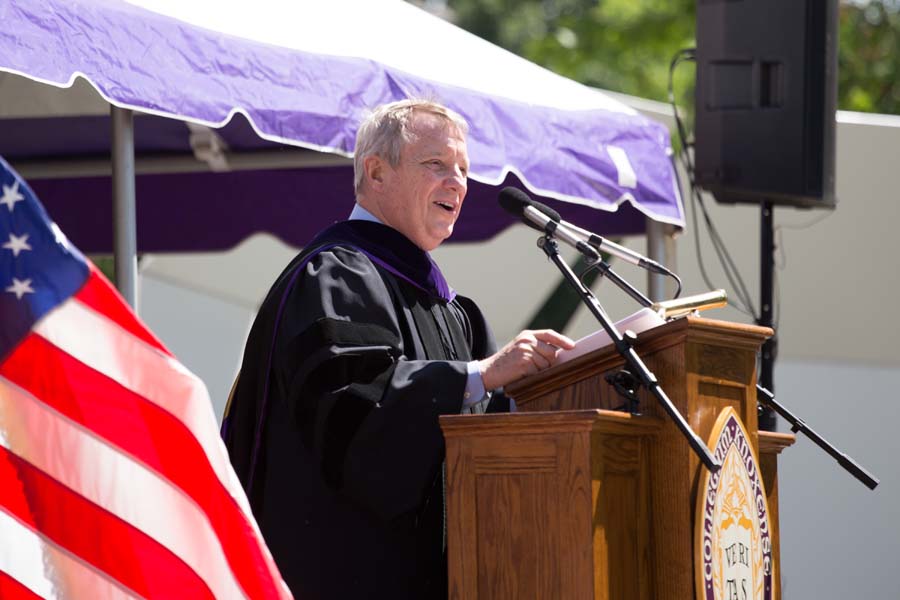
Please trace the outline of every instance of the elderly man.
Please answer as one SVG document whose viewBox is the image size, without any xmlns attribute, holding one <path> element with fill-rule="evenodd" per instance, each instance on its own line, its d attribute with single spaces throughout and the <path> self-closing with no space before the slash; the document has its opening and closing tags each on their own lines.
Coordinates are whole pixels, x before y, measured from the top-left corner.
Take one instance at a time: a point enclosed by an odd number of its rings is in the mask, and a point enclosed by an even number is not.
<svg viewBox="0 0 900 600">
<path fill-rule="evenodd" d="M 268 545 L 287 583 L 298 598 L 446 598 L 446 564 L 444 559 L 442 467 L 444 444 L 437 418 L 442 414 L 506 410 L 504 397 L 485 393 L 555 363 L 558 349 L 573 347 L 571 340 L 553 331 L 524 331 L 498 352 L 482 314 L 471 300 L 455 294 L 427 253 L 452 234 L 467 191 L 466 122 L 451 110 L 432 102 L 408 100 L 381 106 L 360 126 L 354 165 L 357 203 L 349 219 L 324 230 L 292 261 L 272 287 L 253 325 L 223 428 L 225 441 Z"/>
</svg>

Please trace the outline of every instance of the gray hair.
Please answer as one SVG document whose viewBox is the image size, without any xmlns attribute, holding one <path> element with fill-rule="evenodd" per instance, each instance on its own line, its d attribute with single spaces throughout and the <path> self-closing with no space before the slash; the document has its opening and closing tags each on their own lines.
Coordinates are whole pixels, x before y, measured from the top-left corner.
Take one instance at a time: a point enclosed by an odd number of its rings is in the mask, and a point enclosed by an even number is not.
<svg viewBox="0 0 900 600">
<path fill-rule="evenodd" d="M 369 156 L 376 155 L 382 157 L 394 168 L 399 164 L 402 146 L 414 140 L 414 135 L 411 129 L 412 115 L 416 112 L 431 114 L 442 118 L 454 125 L 464 137 L 468 132 L 468 125 L 465 119 L 451 109 L 432 101 L 419 99 L 407 99 L 377 106 L 362 123 L 357 133 L 354 157 L 354 187 L 356 195 L 360 195 L 365 179 L 364 159 Z"/>
</svg>

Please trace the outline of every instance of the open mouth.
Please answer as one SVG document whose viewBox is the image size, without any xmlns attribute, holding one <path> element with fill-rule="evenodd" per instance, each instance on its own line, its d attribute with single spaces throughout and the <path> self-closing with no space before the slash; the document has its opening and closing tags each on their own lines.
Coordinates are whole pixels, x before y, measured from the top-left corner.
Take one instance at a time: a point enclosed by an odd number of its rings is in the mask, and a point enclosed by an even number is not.
<svg viewBox="0 0 900 600">
<path fill-rule="evenodd" d="M 446 211 L 451 213 L 455 211 L 453 204 L 446 202 L 439 202 L 441 201 L 433 203 L 440 207 Z"/>
</svg>

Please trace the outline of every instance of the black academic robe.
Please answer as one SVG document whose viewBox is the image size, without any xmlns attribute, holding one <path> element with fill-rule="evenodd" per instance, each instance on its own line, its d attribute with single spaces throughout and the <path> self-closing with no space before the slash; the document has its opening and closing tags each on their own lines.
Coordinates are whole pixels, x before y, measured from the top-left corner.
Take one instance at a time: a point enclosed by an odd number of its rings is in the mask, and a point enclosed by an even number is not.
<svg viewBox="0 0 900 600">
<path fill-rule="evenodd" d="M 291 263 L 270 291 L 253 326 L 223 430 L 233 464 L 246 489 L 264 537 L 286 582 L 297 598 L 446 598 L 442 467 L 445 447 L 437 416 L 461 413 L 466 379 L 466 361 L 490 355 L 496 347 L 482 315 L 472 301 L 452 294 L 428 256 L 396 231 L 376 223 L 351 220 L 327 230 Z M 490 410 L 505 409 L 498 400 Z"/>
</svg>

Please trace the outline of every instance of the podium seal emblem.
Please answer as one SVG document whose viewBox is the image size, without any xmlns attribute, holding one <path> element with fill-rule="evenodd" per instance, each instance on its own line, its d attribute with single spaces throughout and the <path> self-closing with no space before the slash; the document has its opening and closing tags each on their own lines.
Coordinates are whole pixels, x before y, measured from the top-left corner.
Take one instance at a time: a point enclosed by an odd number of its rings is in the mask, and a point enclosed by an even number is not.
<svg viewBox="0 0 900 600">
<path fill-rule="evenodd" d="M 773 596 L 773 568 L 767 502 L 758 459 L 737 413 L 733 408 L 728 407 L 719 414 L 708 443 L 715 459 L 723 466 L 715 475 L 704 469 L 701 475 L 698 493 L 695 531 L 697 596 L 698 600 L 771 600 Z"/>
</svg>

